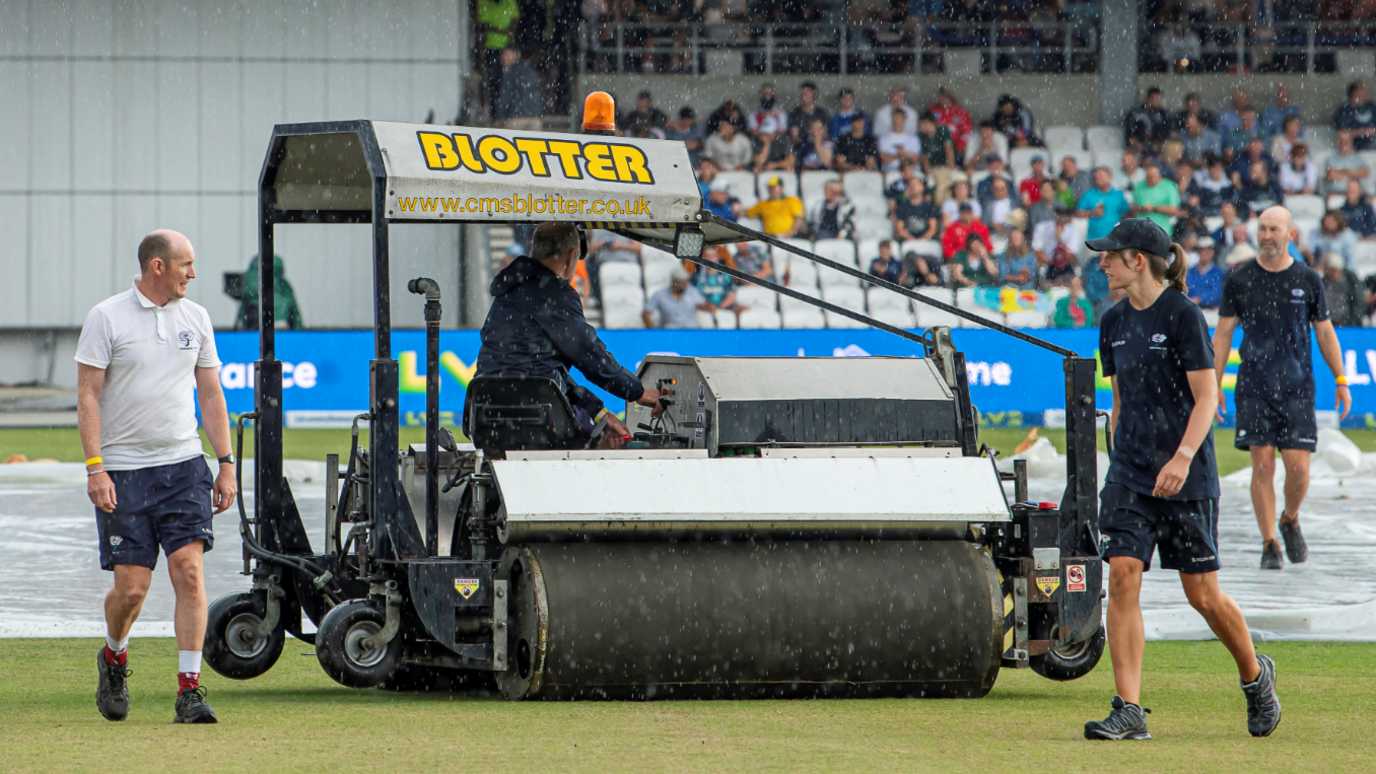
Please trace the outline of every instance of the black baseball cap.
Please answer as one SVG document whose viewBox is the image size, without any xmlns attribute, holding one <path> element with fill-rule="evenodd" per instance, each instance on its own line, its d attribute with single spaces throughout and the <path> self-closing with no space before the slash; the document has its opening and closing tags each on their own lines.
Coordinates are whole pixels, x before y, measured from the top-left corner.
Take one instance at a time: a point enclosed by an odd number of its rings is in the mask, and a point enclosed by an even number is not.
<svg viewBox="0 0 1376 774">
<path fill-rule="evenodd" d="M 1172 241 L 1165 231 L 1154 222 L 1146 218 L 1127 218 L 1120 221 L 1107 236 L 1085 242 L 1088 248 L 1097 252 L 1115 251 L 1129 248 L 1165 258 L 1171 256 Z"/>
</svg>

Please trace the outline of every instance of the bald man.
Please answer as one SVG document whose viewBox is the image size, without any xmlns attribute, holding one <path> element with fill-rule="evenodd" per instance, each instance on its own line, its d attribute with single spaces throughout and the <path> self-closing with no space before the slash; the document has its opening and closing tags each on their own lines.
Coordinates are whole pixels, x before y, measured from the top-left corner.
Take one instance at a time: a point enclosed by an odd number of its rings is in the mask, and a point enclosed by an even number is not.
<svg viewBox="0 0 1376 774">
<path fill-rule="evenodd" d="M 1345 378 L 1340 345 L 1330 319 L 1321 279 L 1313 270 L 1289 256 L 1288 246 L 1297 235 L 1290 212 L 1281 206 L 1266 208 L 1258 220 L 1258 257 L 1230 273 L 1224 282 L 1220 315 L 1213 339 L 1216 374 L 1221 388 L 1235 328 L 1240 322 L 1244 335 L 1234 396 L 1236 415 L 1235 448 L 1250 450 L 1252 466 L 1251 496 L 1263 540 L 1261 569 L 1281 570 L 1284 562 L 1276 535 L 1274 475 L 1277 448 L 1285 465 L 1284 506 L 1279 525 L 1288 560 L 1296 564 L 1307 560 L 1307 546 L 1300 529 L 1299 510 L 1308 489 L 1310 456 L 1316 447 L 1315 391 L 1309 331 L 1314 330 L 1322 357 L 1337 381 L 1335 406 L 1344 418 L 1351 409 L 1351 397 Z M 1226 404 L 1220 400 L 1219 419 L 1226 413 Z"/>
<path fill-rule="evenodd" d="M 218 377 L 219 364 L 212 325 L 205 308 L 185 298 L 188 285 L 195 278 L 193 245 L 182 233 L 160 229 L 145 236 L 138 249 L 140 271 L 131 288 L 100 303 L 88 313 L 78 342 L 78 424 L 88 472 L 88 494 L 95 508 L 102 568 L 113 573 L 114 584 L 105 601 L 107 641 L 98 654 L 97 708 L 107 720 L 125 720 L 129 711 L 127 646 L 131 627 L 138 617 L 162 548 L 176 596 L 175 629 L 179 653 L 174 723 L 217 723 L 199 682 L 202 644 L 208 619 L 203 579 L 203 553 L 213 547 L 212 515 L 229 509 L 237 494 L 226 405 Z M 204 428 L 218 460 L 218 475 L 212 478 L 197 429 L 197 398 Z"/>
</svg>

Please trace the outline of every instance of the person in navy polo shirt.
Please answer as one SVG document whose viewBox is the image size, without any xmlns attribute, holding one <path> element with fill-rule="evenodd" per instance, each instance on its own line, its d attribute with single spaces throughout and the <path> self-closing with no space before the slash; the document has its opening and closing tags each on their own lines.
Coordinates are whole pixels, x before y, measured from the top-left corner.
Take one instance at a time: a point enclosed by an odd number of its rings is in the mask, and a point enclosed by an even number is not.
<svg viewBox="0 0 1376 774">
<path fill-rule="evenodd" d="M 1186 596 L 1234 658 L 1248 705 L 1248 730 L 1254 736 L 1268 736 L 1279 722 L 1281 707 L 1275 693 L 1275 666 L 1269 657 L 1255 654 L 1246 622 L 1236 602 L 1219 588 L 1218 523 L 1219 486 L 1212 435 L 1212 420 L 1218 401 L 1211 342 L 1202 311 L 1185 296 L 1186 253 L 1149 219 L 1131 218 L 1122 221 L 1105 237 L 1085 244 L 1101 254 L 1099 263 L 1113 290 L 1125 291 L 1126 297 L 1106 313 L 1100 323 L 1100 355 L 1103 375 L 1110 380 L 1114 399 L 1110 422 L 1114 450 L 1101 496 L 1100 523 L 1103 558 L 1111 565 L 1107 631 L 1117 691 L 1107 719 L 1085 723 L 1086 739 L 1151 739 L 1140 700 L 1144 631 L 1140 605 L 1141 576 L 1149 569 L 1153 552 L 1159 551 L 1162 568 L 1179 571 Z"/>
</svg>

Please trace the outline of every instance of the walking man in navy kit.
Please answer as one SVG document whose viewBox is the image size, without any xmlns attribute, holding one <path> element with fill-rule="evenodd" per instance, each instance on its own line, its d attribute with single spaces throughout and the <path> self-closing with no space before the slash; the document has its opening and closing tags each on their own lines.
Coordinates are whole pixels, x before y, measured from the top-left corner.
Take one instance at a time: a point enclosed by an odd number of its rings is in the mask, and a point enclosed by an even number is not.
<svg viewBox="0 0 1376 774">
<path fill-rule="evenodd" d="M 97 708 L 106 719 L 125 720 L 129 711 L 127 648 L 130 631 L 142 608 L 161 545 L 176 595 L 175 626 L 179 657 L 174 723 L 217 723 L 199 682 L 202 644 L 208 616 L 203 577 L 203 553 L 213 547 L 212 515 L 229 509 L 237 494 L 226 407 L 218 376 L 219 359 L 207 310 L 185 298 L 195 256 L 190 240 L 175 231 L 157 230 L 146 236 L 137 250 L 141 271 L 130 289 L 100 303 L 87 315 L 78 344 L 78 424 L 88 472 L 88 495 L 95 507 L 102 568 L 113 572 L 114 584 L 105 601 L 106 643 L 98 653 Z M 212 481 L 197 428 L 196 397 L 207 436 L 219 459 L 218 474 Z"/>
<path fill-rule="evenodd" d="M 1215 371 L 1221 386 L 1235 328 L 1240 323 L 1244 332 L 1234 397 L 1237 414 L 1235 448 L 1250 450 L 1252 465 L 1251 497 L 1263 540 L 1261 568 L 1279 570 L 1283 565 L 1276 524 L 1274 479 L 1276 451 L 1279 447 L 1285 469 L 1284 504 L 1279 527 L 1289 562 L 1298 563 L 1307 560 L 1307 547 L 1299 525 L 1299 510 L 1308 490 L 1310 457 L 1316 446 L 1317 429 L 1310 331 L 1312 326 L 1321 354 L 1337 382 L 1335 405 L 1343 418 L 1351 410 L 1351 396 L 1345 378 L 1340 345 L 1328 313 L 1322 281 L 1316 272 L 1291 258 L 1287 249 L 1295 231 L 1291 214 L 1282 206 L 1266 209 L 1259 218 L 1257 258 L 1230 273 L 1224 282 L 1220 316 L 1213 338 Z M 1226 412 L 1226 402 L 1219 401 L 1219 420 Z"/>
</svg>

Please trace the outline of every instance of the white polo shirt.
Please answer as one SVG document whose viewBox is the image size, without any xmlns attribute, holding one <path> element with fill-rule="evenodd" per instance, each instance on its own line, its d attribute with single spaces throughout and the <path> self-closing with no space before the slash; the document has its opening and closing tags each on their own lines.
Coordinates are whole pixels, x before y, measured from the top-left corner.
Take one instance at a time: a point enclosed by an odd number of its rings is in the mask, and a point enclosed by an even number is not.
<svg viewBox="0 0 1376 774">
<path fill-rule="evenodd" d="M 195 407 L 195 368 L 220 366 L 211 321 L 204 307 L 185 299 L 172 299 L 159 308 L 139 291 L 137 277 L 132 288 L 100 303 L 88 313 L 78 343 L 75 361 L 107 371 L 99 404 L 101 423 L 101 453 L 106 470 L 132 470 L 172 464 L 203 455 Z"/>
</svg>

